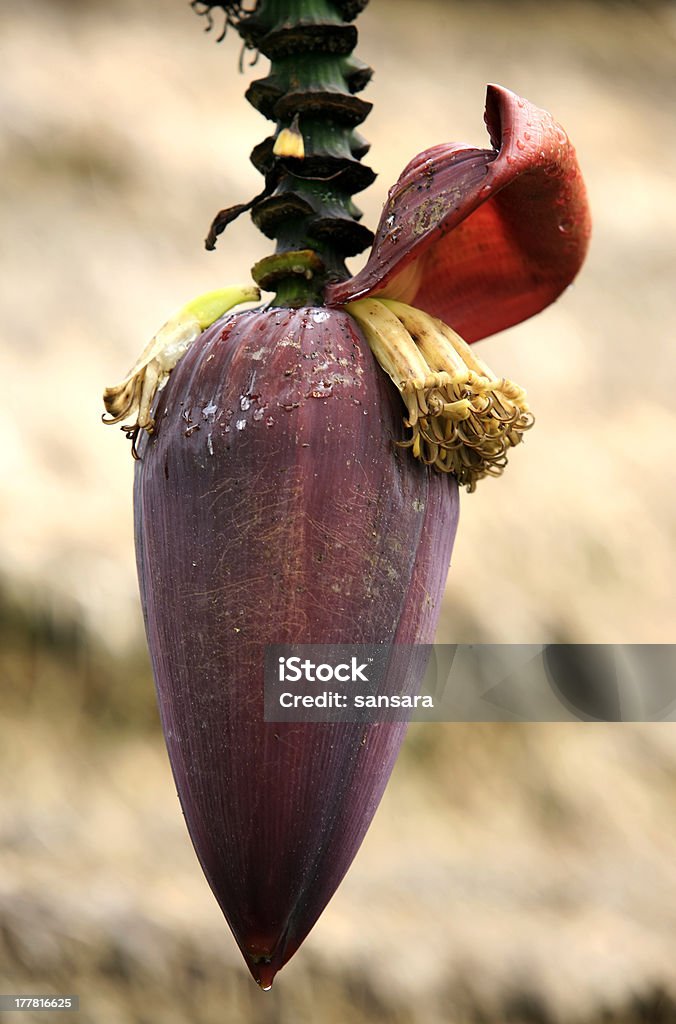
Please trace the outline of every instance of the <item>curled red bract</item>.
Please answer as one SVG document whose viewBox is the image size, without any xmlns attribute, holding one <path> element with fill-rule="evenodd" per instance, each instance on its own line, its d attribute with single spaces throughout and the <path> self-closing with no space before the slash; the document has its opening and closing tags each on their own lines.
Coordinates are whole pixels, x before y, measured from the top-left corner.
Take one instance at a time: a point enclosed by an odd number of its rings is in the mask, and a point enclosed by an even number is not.
<svg viewBox="0 0 676 1024">
<path fill-rule="evenodd" d="M 389 193 L 366 266 L 351 279 L 328 287 L 325 296 L 328 305 L 340 305 L 359 298 L 380 295 L 400 299 L 443 320 L 471 343 L 528 318 L 554 301 L 575 277 L 584 260 L 591 230 L 585 189 L 574 150 L 566 134 L 550 114 L 498 85 L 488 86 L 485 119 L 493 148 L 484 150 L 460 144 L 442 144 L 425 151 L 411 161 Z"/>
</svg>

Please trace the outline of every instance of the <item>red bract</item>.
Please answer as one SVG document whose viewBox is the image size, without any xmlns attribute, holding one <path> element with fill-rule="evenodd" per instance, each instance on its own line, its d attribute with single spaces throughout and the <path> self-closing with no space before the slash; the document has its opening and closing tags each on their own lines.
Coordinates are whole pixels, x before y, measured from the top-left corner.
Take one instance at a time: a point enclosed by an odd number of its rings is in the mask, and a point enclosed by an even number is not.
<svg viewBox="0 0 676 1024">
<path fill-rule="evenodd" d="M 585 189 L 573 148 L 565 132 L 549 114 L 500 86 L 490 85 L 487 91 L 485 119 L 493 149 L 482 150 L 459 144 L 438 145 L 414 157 L 389 193 L 367 264 L 354 278 L 328 287 L 325 294 L 328 305 L 340 305 L 359 298 L 381 296 L 401 300 L 446 322 L 470 343 L 531 317 L 556 299 L 575 277 L 584 259 L 591 230 Z"/>
</svg>

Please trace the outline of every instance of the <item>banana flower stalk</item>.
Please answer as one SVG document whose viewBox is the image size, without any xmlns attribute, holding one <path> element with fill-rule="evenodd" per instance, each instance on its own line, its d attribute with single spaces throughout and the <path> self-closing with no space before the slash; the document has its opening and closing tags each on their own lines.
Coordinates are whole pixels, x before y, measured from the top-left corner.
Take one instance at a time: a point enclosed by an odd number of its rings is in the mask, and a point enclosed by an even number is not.
<svg viewBox="0 0 676 1024">
<path fill-rule="evenodd" d="M 374 239 L 350 197 L 374 178 L 360 162 L 367 148 L 355 129 L 370 107 L 356 95 L 371 72 L 351 56 L 357 35 L 352 23 L 364 1 L 260 0 L 252 13 L 235 4 L 193 3 L 203 14 L 220 7 L 246 43 L 272 59 L 271 75 L 249 86 L 248 99 L 277 126 L 251 157 L 266 177 L 264 193 L 219 213 L 207 245 L 245 208 L 278 250 L 252 268 L 256 284 L 277 294 L 268 306 L 230 313 L 236 303 L 256 300 L 258 291 L 250 286 L 217 290 L 189 303 L 161 329 L 123 382 L 103 395 L 110 422 L 123 422 L 136 454 L 135 519 L 139 580 L 161 718 L 177 789 L 197 856 L 255 980 L 265 989 L 309 933 L 354 858 L 386 785 L 405 732 L 405 723 L 265 723 L 262 713 L 265 646 L 300 643 L 425 644 L 433 639 L 458 519 L 458 488 L 503 472 L 508 452 L 533 423 L 523 388 L 488 369 L 469 344 L 539 312 L 569 285 L 583 261 L 590 227 L 586 199 L 573 148 L 551 116 L 499 86 L 489 86 L 486 112 L 491 148 L 439 145 L 414 158 L 390 192 Z M 349 278 L 343 260 L 374 241 L 364 269 Z"/>
</svg>

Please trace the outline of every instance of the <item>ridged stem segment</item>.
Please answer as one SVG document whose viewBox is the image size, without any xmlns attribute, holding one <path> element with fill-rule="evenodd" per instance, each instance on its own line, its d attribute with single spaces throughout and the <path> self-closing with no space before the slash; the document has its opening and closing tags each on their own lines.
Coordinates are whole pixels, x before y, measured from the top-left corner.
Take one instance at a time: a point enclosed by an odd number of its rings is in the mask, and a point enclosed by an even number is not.
<svg viewBox="0 0 676 1024">
<path fill-rule="evenodd" d="M 246 44 L 271 60 L 270 74 L 252 83 L 245 94 L 252 105 L 276 125 L 274 133 L 253 149 L 251 160 L 265 177 L 265 191 L 249 203 L 220 212 L 215 221 L 207 244 L 239 213 L 248 208 L 256 225 L 268 237 L 277 240 L 276 253 L 253 267 L 254 279 L 263 289 L 276 291 L 274 304 L 292 307 L 322 303 L 324 285 L 349 277 L 344 261 L 372 244 L 373 232 L 359 223 L 361 214 L 351 197 L 374 181 L 374 172 L 360 161 L 370 147 L 356 130 L 372 107 L 356 95 L 370 80 L 372 70 L 352 55 L 357 39 L 357 30 L 351 23 L 368 0 L 258 0 L 254 12 L 241 12 L 241 5 L 200 4 L 201 9 L 221 6 Z"/>
</svg>

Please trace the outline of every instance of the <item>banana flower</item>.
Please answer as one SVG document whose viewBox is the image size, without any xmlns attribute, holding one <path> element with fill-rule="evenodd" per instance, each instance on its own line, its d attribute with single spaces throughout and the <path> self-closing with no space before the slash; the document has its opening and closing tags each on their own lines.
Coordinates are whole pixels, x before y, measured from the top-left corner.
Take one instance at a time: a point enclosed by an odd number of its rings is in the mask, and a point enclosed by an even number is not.
<svg viewBox="0 0 676 1024">
<path fill-rule="evenodd" d="M 427 644 L 433 640 L 458 517 L 458 483 L 472 490 L 485 475 L 497 475 L 532 420 L 523 389 L 488 368 L 469 345 L 540 311 L 570 284 L 585 258 L 590 218 L 573 148 L 550 115 L 499 86 L 489 86 L 485 116 L 492 146 L 438 145 L 414 158 L 390 191 L 366 266 L 352 278 L 328 270 L 315 300 L 230 312 L 232 305 L 257 298 L 251 286 L 212 292 L 189 304 L 165 325 L 121 384 L 104 394 L 109 421 L 124 423 L 136 451 L 135 524 L 140 587 L 162 723 L 177 790 L 200 863 L 255 980 L 265 989 L 302 943 L 346 873 L 375 812 L 405 733 L 404 722 L 265 723 L 262 684 L 266 644 Z M 343 256 L 354 237 L 345 193 L 317 213 L 317 157 L 303 117 L 319 93 L 299 92 L 296 83 L 283 111 L 288 123 L 263 152 L 268 180 L 258 216 L 268 233 L 274 213 L 294 238 L 294 216 L 304 216 L 310 242 L 329 230 Z M 264 4 L 247 18 L 229 3 L 230 20 L 275 58 L 284 39 L 292 52 L 305 32 L 309 54 L 335 71 L 334 47 L 355 45 L 348 26 L 309 24 L 270 30 L 278 7 Z M 327 246 L 309 252 L 307 244 L 269 258 L 304 285 L 321 269 Z M 364 73 L 345 57 L 344 96 L 317 86 L 335 116 L 357 117 L 355 76 Z M 257 93 L 261 105 L 277 103 L 290 64 L 281 62 Z M 321 158 L 327 182 L 351 166 L 338 144 Z M 275 161 L 296 161 L 286 177 L 274 178 Z M 356 5 L 335 3 L 348 21 Z"/>
</svg>

